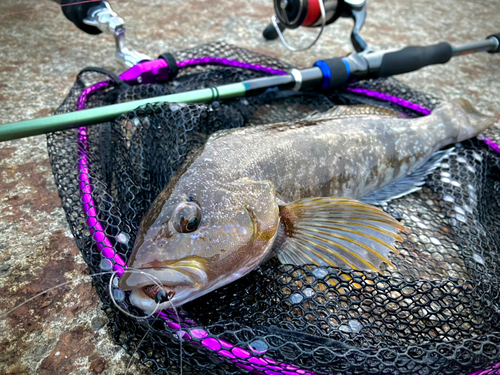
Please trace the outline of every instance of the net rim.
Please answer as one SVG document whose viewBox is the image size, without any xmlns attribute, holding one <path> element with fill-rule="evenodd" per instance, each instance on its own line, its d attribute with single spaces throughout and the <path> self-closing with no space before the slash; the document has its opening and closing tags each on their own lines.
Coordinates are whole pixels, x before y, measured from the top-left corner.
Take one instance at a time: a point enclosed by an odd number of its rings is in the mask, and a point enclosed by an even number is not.
<svg viewBox="0 0 500 375">
<path fill-rule="evenodd" d="M 254 369 L 251 358 L 257 358 L 267 362 L 267 367 L 280 367 L 285 371 L 292 371 L 303 374 L 314 374 L 312 370 L 301 369 L 291 364 L 281 363 L 270 358 L 264 358 L 265 351 L 253 351 L 253 354 L 244 348 L 240 348 L 226 341 L 213 337 L 205 330 L 200 330 L 198 324 L 191 325 L 192 329 L 176 322 L 167 312 L 157 312 L 166 321 L 170 329 L 185 328 L 184 340 L 190 340 L 194 338 L 193 342 L 200 343 L 205 348 L 223 355 L 229 361 L 246 370 Z M 92 234 L 99 251 L 107 258 L 113 261 L 114 270 L 121 276 L 126 266 L 124 259 L 114 252 L 112 245 L 99 222 L 97 208 L 92 199 L 92 187 L 90 180 L 89 162 L 87 157 L 88 147 L 87 132 L 86 127 L 79 127 L 78 132 L 78 141 L 81 151 L 79 155 L 80 189 L 82 200 L 82 207 L 85 213 L 88 227 L 95 228 Z M 382 100 L 390 101 L 398 105 L 412 110 L 424 115 L 430 113 L 430 110 L 415 103 L 380 92 L 356 88 L 346 88 L 356 94 L 369 96 Z M 97 91 L 109 85 L 109 81 L 103 81 L 83 90 L 78 102 L 78 110 L 84 109 L 87 99 Z M 500 147 L 491 139 L 484 137 L 480 139 L 491 149 L 500 154 Z M 195 59 L 191 59 L 190 64 L 184 64 L 186 68 L 196 66 Z M 209 64 L 205 58 L 200 58 L 199 64 Z M 477 371 L 469 375 L 476 375 L 482 372 Z M 297 372 L 298 369 L 305 372 Z M 110 250 L 114 253 L 111 256 Z"/>
</svg>

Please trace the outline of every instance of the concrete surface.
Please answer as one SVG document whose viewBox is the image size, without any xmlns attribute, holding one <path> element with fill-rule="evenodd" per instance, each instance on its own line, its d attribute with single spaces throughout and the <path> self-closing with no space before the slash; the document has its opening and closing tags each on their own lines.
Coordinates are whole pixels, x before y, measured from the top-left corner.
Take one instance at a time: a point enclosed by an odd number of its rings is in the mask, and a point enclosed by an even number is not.
<svg viewBox="0 0 500 375">
<path fill-rule="evenodd" d="M 0 144 L 0 310 L 5 312 L 24 300 L 57 284 L 86 275 L 86 266 L 73 241 L 61 207 L 49 164 L 44 135 Z M 114 44 L 110 35 L 91 36 L 79 31 L 65 19 L 56 3 L 25 0 L 1 0 L 0 8 L 0 124 L 50 115 L 64 99 L 78 72 L 88 66 L 98 66 L 119 72 L 123 69 L 114 59 Z M 112 344 L 105 327 L 105 315 L 101 312 L 98 298 L 88 281 L 48 292 L 0 320 L 0 374 L 123 374 L 129 358 L 122 350 Z M 114 9 L 126 21 L 129 46 L 154 57 L 164 52 L 188 48 L 214 40 L 222 40 L 279 58 L 302 67 L 310 66 L 317 59 L 343 55 L 351 51 L 349 39 L 351 21 L 343 19 L 327 29 L 317 46 L 308 52 L 290 53 L 278 42 L 267 42 L 260 36 L 272 13 L 272 0 L 183 0 L 120 0 L 111 2 Z M 380 47 L 432 44 L 441 41 L 457 43 L 481 39 L 500 30 L 500 1 L 432 0 L 369 0 L 368 17 L 362 33 L 369 45 Z M 483 111 L 500 111 L 500 56 L 483 53 L 460 57 L 443 66 L 434 66 L 400 77 L 402 81 L 416 89 L 429 92 L 444 98 L 466 97 Z M 286 34 L 295 45 L 306 43 L 314 37 L 314 31 L 300 29 Z M 149 373 L 141 367 L 132 366 L 130 374 Z"/>
</svg>

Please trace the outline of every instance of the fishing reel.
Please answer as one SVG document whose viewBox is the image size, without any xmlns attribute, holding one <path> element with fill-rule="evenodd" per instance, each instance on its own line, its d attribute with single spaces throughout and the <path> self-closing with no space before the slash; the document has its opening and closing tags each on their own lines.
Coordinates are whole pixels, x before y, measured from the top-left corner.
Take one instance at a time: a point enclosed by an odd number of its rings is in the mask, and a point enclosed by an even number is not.
<svg viewBox="0 0 500 375">
<path fill-rule="evenodd" d="M 285 46 L 292 51 L 302 51 L 311 48 L 319 39 L 323 31 L 325 26 L 331 24 L 341 17 L 352 18 L 354 21 L 354 25 L 351 35 L 351 41 L 356 52 L 362 52 L 367 48 L 367 44 L 360 35 L 360 31 L 365 21 L 366 15 L 366 0 L 274 0 L 274 4 L 275 14 L 271 18 L 272 23 L 266 27 L 263 33 L 264 38 L 268 40 L 274 40 L 279 37 Z M 300 27 L 320 27 L 320 30 L 313 42 L 307 47 L 300 48 L 292 47 L 286 40 L 283 34 L 286 29 L 294 29 Z"/>
</svg>

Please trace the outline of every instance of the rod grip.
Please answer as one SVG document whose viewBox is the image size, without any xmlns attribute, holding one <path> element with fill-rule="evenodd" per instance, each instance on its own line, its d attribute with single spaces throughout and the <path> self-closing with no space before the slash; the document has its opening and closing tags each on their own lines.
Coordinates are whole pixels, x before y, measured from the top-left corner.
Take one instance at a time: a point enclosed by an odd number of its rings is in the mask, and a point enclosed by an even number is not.
<svg viewBox="0 0 500 375">
<path fill-rule="evenodd" d="M 451 44 L 444 42 L 438 44 L 424 47 L 418 46 L 410 46 L 395 52 L 386 53 L 383 58 L 381 64 L 378 74 L 378 77 L 386 77 L 409 72 L 417 70 L 428 65 L 448 63 L 452 56 L 452 49 Z"/>
<path fill-rule="evenodd" d="M 500 33 L 498 33 L 496 34 L 491 35 L 486 39 L 492 38 L 496 38 L 498 42 L 497 48 L 494 50 L 487 51 L 490 53 L 499 53 L 500 51 Z"/>
</svg>

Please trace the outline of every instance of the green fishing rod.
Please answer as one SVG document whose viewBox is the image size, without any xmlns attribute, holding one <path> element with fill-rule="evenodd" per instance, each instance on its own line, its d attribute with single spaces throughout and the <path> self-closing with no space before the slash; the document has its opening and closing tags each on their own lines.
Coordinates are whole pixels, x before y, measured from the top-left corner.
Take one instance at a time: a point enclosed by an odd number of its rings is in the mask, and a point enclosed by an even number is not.
<svg viewBox="0 0 500 375">
<path fill-rule="evenodd" d="M 414 71 L 429 65 L 446 63 L 454 56 L 478 52 L 500 53 L 500 33 L 491 36 L 484 40 L 455 46 L 445 42 L 430 46 L 410 46 L 400 50 L 378 51 L 364 51 L 360 53 L 353 53 L 345 57 L 317 61 L 312 68 L 299 70 L 294 68 L 289 74 L 264 77 L 231 84 L 133 101 L 24 121 L 0 125 L 0 141 L 4 141 L 96 124 L 113 121 L 121 115 L 148 104 L 159 103 L 208 103 L 218 100 L 225 100 L 260 94 L 270 88 L 277 88 L 281 90 L 302 90 L 310 88 L 326 90 L 342 86 L 350 82 L 396 75 Z"/>
</svg>

